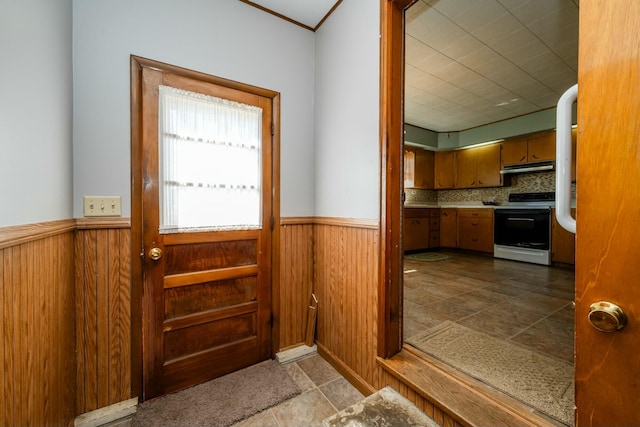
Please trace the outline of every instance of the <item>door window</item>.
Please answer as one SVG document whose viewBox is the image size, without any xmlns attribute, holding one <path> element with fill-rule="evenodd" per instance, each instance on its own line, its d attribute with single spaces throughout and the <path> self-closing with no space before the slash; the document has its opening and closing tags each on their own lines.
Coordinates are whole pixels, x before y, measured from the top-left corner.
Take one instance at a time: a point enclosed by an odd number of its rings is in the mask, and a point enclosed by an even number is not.
<svg viewBox="0 0 640 427">
<path fill-rule="evenodd" d="M 178 230 L 225 229 L 244 229 L 259 228 L 261 223 L 261 150 L 262 108 L 243 104 L 215 97 L 165 86 L 159 86 L 159 134 L 160 232 L 174 232 Z"/>
</svg>

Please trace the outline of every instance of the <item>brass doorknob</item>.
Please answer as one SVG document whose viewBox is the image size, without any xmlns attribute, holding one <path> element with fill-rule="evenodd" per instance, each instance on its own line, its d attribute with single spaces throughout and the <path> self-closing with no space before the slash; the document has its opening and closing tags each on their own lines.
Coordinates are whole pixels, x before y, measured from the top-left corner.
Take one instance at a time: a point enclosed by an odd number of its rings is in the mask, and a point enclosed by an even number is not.
<svg viewBox="0 0 640 427">
<path fill-rule="evenodd" d="M 163 253 L 161 249 L 157 247 L 153 247 L 155 248 L 150 249 L 148 253 L 149 258 L 154 261 L 156 261 L 160 259 L 162 257 Z"/>
<path fill-rule="evenodd" d="M 625 327 L 627 323 L 627 317 L 621 307 L 610 302 L 602 301 L 591 304 L 589 311 L 588 318 L 591 324 L 600 331 L 605 332 L 615 332 Z"/>
</svg>

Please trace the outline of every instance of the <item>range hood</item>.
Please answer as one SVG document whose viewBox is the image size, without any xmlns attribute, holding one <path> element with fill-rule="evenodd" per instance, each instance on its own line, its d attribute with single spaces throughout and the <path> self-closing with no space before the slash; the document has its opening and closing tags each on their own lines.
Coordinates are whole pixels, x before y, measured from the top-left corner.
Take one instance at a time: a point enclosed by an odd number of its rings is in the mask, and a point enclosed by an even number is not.
<svg viewBox="0 0 640 427">
<path fill-rule="evenodd" d="M 503 170 L 500 170 L 500 174 L 507 174 L 528 173 L 548 171 L 551 171 L 555 169 L 555 163 L 552 159 L 548 161 L 544 161 L 532 163 L 526 163 L 511 165 L 504 166 Z"/>
</svg>

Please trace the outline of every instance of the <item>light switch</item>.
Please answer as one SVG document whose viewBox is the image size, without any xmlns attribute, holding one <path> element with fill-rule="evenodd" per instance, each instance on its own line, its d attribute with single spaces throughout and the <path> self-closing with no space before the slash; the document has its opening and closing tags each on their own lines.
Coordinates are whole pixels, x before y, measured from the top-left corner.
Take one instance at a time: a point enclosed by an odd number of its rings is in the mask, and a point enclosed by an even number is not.
<svg viewBox="0 0 640 427">
<path fill-rule="evenodd" d="M 121 196 L 83 196 L 83 212 L 85 217 L 108 216 L 121 216 Z"/>
</svg>

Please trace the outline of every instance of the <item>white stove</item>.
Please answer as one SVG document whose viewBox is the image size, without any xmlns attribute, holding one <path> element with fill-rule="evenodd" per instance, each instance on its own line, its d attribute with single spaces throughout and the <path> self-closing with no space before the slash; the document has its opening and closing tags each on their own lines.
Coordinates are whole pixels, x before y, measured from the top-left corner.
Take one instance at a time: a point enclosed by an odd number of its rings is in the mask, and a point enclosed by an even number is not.
<svg viewBox="0 0 640 427">
<path fill-rule="evenodd" d="M 551 235 L 551 210 L 555 202 L 555 192 L 543 192 L 541 193 L 513 193 L 509 195 L 509 204 L 496 207 L 494 211 L 494 257 L 538 264 L 551 265 L 550 247 Z"/>
</svg>

